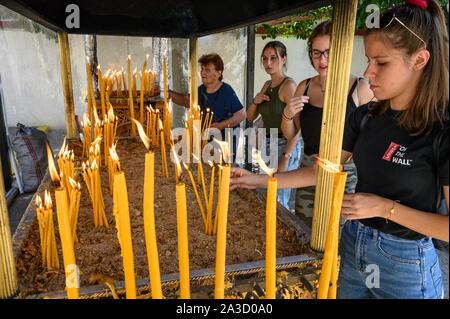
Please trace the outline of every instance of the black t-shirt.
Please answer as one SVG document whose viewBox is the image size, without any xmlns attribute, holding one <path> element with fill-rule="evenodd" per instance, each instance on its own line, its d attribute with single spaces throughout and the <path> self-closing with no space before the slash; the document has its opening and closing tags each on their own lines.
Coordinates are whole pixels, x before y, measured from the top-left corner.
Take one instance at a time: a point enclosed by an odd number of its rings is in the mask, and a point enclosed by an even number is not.
<svg viewBox="0 0 450 319">
<path fill-rule="evenodd" d="M 308 155 L 317 154 L 319 153 L 321 131 L 322 125 L 323 107 L 318 107 L 313 105 L 309 103 L 305 103 L 302 111 L 300 114 L 300 122 L 301 132 L 304 143 L 304 153 Z M 359 81 L 355 81 L 349 92 L 347 99 L 346 113 L 345 117 L 347 122 L 350 115 L 357 107 L 353 99 L 352 95 Z M 309 79 L 306 85 L 307 85 L 306 89 L 303 95 L 307 95 L 307 92 L 309 88 L 309 82 L 313 79 Z"/>
<path fill-rule="evenodd" d="M 375 117 L 369 116 L 361 131 L 361 121 L 364 115 L 369 112 L 367 104 L 354 111 L 346 125 L 343 143 L 343 149 L 353 153 L 353 158 L 357 168 L 358 178 L 356 192 L 370 193 L 394 200 L 398 200 L 403 205 L 425 212 L 435 212 L 434 201 L 437 193 L 436 184 L 436 175 L 433 162 L 433 135 L 437 133 L 427 135 L 411 136 L 403 129 L 395 125 L 394 116 L 399 112 L 389 109 L 382 115 Z M 360 219 L 362 224 L 405 239 L 417 240 L 425 236 L 391 221 L 386 222 L 385 218 L 376 218 Z M 449 137 L 448 132 L 443 135 L 439 148 L 439 184 L 449 186 Z M 436 124 L 435 131 L 440 129 Z M 448 126 L 448 121 L 444 124 Z"/>
</svg>

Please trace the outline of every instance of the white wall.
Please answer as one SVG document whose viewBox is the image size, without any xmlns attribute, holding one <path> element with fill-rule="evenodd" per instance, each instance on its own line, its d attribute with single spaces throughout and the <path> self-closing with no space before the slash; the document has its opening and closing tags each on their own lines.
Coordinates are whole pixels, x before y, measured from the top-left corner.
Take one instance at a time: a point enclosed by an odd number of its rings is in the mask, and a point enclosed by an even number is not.
<svg viewBox="0 0 450 319">
<path fill-rule="evenodd" d="M 48 38 L 42 33 L 35 33 L 2 29 L 0 33 L 0 70 L 2 78 L 4 99 L 8 126 L 14 126 L 18 122 L 31 126 L 49 125 L 51 129 L 65 129 L 64 102 L 60 70 L 59 49 L 56 34 L 54 38 Z M 245 105 L 245 81 L 247 36 L 244 28 L 231 31 L 198 38 L 198 57 L 206 53 L 215 52 L 221 55 L 225 63 L 224 80 L 234 88 L 241 102 Z M 152 38 L 107 36 L 97 36 L 98 62 L 104 71 L 109 68 L 125 66 L 129 52 L 132 57 L 132 68 L 141 69 L 147 53 L 152 54 Z M 87 89 L 84 42 L 84 35 L 69 35 L 72 69 L 72 77 L 75 113 L 81 118 L 86 109 L 85 100 Z M 282 37 L 278 39 L 287 45 L 288 57 L 288 74 L 297 82 L 316 74 L 309 62 L 306 51 L 306 41 Z M 262 40 L 261 36 L 257 36 L 255 46 L 255 93 L 259 91 L 268 77 L 260 63 L 260 55 L 264 44 L 270 39 Z M 356 36 L 351 70 L 354 75 L 362 75 L 366 65 L 362 37 Z M 189 81 L 184 71 L 182 75 L 169 73 L 169 88 L 171 84 L 171 78 L 182 77 L 178 82 Z M 188 65 L 187 54 L 182 54 L 179 63 L 183 64 L 183 70 Z M 178 62 L 169 60 L 168 67 L 170 72 L 170 65 Z M 149 67 L 153 58 L 149 58 Z"/>
<path fill-rule="evenodd" d="M 34 34 L 29 32 L 0 30 L 0 72 L 2 77 L 3 91 L 8 126 L 15 126 L 18 121 L 26 125 L 49 125 L 55 127 L 65 127 L 64 102 L 62 90 L 62 82 L 60 73 L 59 50 L 56 35 L 51 40 L 41 33 Z"/>
<path fill-rule="evenodd" d="M 215 34 L 199 38 L 198 41 L 198 58 L 200 58 L 202 54 L 216 53 L 220 55 L 224 63 L 223 81 L 231 85 L 241 102 L 245 107 L 245 75 L 247 55 L 247 38 L 245 28 L 243 28 L 221 33 Z M 201 82 L 200 74 L 198 74 L 200 86 Z"/>
<path fill-rule="evenodd" d="M 287 51 L 287 70 L 286 74 L 294 79 L 298 85 L 303 80 L 313 76 L 318 75 L 311 65 L 307 51 L 307 44 L 306 40 L 296 39 L 295 37 L 287 38 L 282 36 L 275 39 L 285 44 Z M 261 35 L 257 35 L 255 41 L 255 78 L 254 82 L 255 88 L 255 94 L 260 91 L 264 84 L 269 78 L 262 65 L 260 57 L 265 44 L 273 40 L 267 38 L 263 40 Z M 352 58 L 351 73 L 356 76 L 362 76 L 367 65 L 364 51 L 363 38 L 360 36 L 355 36 Z"/>
</svg>

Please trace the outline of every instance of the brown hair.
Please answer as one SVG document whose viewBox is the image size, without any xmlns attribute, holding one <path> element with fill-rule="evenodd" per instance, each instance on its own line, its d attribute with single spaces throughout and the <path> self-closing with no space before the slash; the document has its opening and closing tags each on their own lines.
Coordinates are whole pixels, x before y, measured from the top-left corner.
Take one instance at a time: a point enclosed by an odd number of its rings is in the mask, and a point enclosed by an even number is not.
<svg viewBox="0 0 450 319">
<path fill-rule="evenodd" d="M 422 9 L 413 5 L 404 5 L 392 8 L 381 16 L 379 29 L 369 29 L 366 34 L 379 34 L 388 42 L 391 47 L 403 51 L 408 58 L 419 50 L 425 47 L 430 53 L 430 59 L 424 68 L 415 96 L 407 109 L 399 113 L 396 119 L 397 125 L 409 132 L 412 136 L 430 133 L 435 123 L 448 120 L 449 90 L 449 59 L 448 34 L 442 9 L 436 0 L 428 0 L 428 9 Z M 371 114 L 376 116 L 384 113 L 389 107 L 389 101 L 380 101 L 372 106 Z M 393 19 L 394 14 L 407 28 L 397 21 Z"/>
<path fill-rule="evenodd" d="M 312 32 L 308 38 L 307 43 L 308 55 L 312 66 L 313 62 L 311 54 L 312 54 L 312 44 L 315 38 L 319 37 L 320 36 L 327 35 L 331 37 L 332 31 L 332 22 L 328 20 L 317 25 L 312 31 Z"/>
<path fill-rule="evenodd" d="M 264 51 L 268 48 L 272 48 L 276 51 L 279 58 L 282 58 L 287 57 L 287 51 L 286 47 L 282 42 L 278 41 L 271 41 L 267 43 L 266 44 L 263 49 L 261 55 L 261 62 L 262 62 Z M 287 69 L 286 63 L 283 67 L 286 69 Z"/>
<path fill-rule="evenodd" d="M 208 54 L 202 55 L 198 61 L 202 67 L 210 63 L 214 64 L 216 70 L 218 71 L 222 71 L 222 73 L 220 76 L 219 81 L 222 81 L 223 77 L 224 64 L 222 59 L 219 55 L 215 53 L 210 53 L 212 54 Z"/>
</svg>

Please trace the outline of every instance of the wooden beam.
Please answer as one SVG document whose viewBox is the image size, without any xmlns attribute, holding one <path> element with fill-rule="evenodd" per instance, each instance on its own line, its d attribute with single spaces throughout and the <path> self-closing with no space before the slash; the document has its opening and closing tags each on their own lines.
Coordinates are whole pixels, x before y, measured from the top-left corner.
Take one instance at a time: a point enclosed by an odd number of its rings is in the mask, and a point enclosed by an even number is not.
<svg viewBox="0 0 450 319">
<path fill-rule="evenodd" d="M 189 37 L 189 80 L 190 102 L 190 106 L 195 105 L 193 104 L 198 104 L 198 64 L 197 49 L 197 45 L 198 41 L 196 36 Z"/>
<path fill-rule="evenodd" d="M 3 179 L 3 174 L 1 162 L 1 156 L 0 158 L 0 299 L 13 297 L 17 293 L 18 289 L 17 271 L 16 270 L 12 246 L 12 241 L 10 227 L 6 197 L 5 187 Z"/>
<path fill-rule="evenodd" d="M 340 164 L 344 126 L 345 122 L 346 104 L 348 92 L 348 80 L 350 76 L 350 72 L 357 8 L 357 0 L 336 0 L 333 9 L 333 21 L 327 79 L 323 110 L 322 124 L 319 151 L 319 157 L 333 163 Z M 314 206 L 310 246 L 313 250 L 323 252 L 325 248 L 325 244 L 331 207 L 333 189 L 334 173 L 327 171 L 321 167 L 319 167 L 315 193 Z"/>
<path fill-rule="evenodd" d="M 75 120 L 74 107 L 73 92 L 71 72 L 70 50 L 69 48 L 68 33 L 59 33 L 58 36 L 59 47 L 60 55 L 61 73 L 63 88 L 65 111 L 66 131 L 67 129 L 66 135 L 69 139 L 77 137 L 76 131 Z"/>
</svg>

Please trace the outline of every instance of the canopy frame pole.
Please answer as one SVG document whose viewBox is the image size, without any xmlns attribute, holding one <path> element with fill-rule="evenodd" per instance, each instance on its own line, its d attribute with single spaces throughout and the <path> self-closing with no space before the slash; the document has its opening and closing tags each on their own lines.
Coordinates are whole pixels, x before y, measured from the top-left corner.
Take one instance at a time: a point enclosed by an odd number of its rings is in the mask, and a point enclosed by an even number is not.
<svg viewBox="0 0 450 319">
<path fill-rule="evenodd" d="M 73 92 L 71 70 L 70 51 L 69 47 L 68 34 L 66 33 L 58 33 L 58 39 L 60 55 L 61 73 L 63 88 L 65 111 L 66 135 L 68 139 L 72 139 L 77 137 L 75 122 Z"/>
<path fill-rule="evenodd" d="M 333 21 L 327 79 L 323 110 L 322 124 L 319 151 L 319 157 L 328 161 L 339 164 L 341 157 L 343 135 L 345 122 L 346 104 L 349 85 L 349 81 L 344 79 L 349 79 L 353 47 L 358 0 L 335 0 L 333 7 Z M 323 167 L 319 166 L 315 194 L 310 246 L 314 251 L 323 252 L 325 248 L 326 236 L 331 208 L 333 188 L 334 173 L 325 170 Z"/>
<path fill-rule="evenodd" d="M 189 39 L 189 80 L 190 102 L 190 106 L 198 104 L 198 63 L 197 54 L 198 40 L 197 36 L 191 36 Z"/>
</svg>

